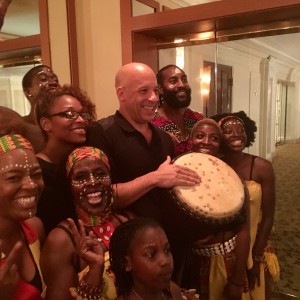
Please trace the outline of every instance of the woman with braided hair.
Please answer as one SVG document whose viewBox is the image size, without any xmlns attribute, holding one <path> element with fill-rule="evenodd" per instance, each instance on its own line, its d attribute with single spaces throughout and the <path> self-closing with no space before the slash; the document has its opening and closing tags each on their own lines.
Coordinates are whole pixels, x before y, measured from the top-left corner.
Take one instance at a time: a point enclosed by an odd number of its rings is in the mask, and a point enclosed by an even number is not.
<svg viewBox="0 0 300 300">
<path fill-rule="evenodd" d="M 257 129 L 254 121 L 249 118 L 243 111 L 233 113 L 227 113 L 211 117 L 218 122 L 222 130 L 222 145 L 223 159 L 227 164 L 231 166 L 245 183 L 249 191 L 250 199 L 250 250 L 248 260 L 248 278 L 250 289 L 251 299 L 258 300 L 270 299 L 270 288 L 269 284 L 270 276 L 275 280 L 279 280 L 279 268 L 277 258 L 271 245 L 269 239 L 274 222 L 275 202 L 275 178 L 273 168 L 271 162 L 263 158 L 246 153 L 244 149 L 252 145 L 255 140 L 255 133 Z"/>
<path fill-rule="evenodd" d="M 37 202 L 44 186 L 43 182 L 41 169 L 38 163 L 30 143 L 23 137 L 19 135 L 5 135 L 0 138 L 0 251 L 1 255 L 0 266 L 0 300 L 17 300 L 22 299 L 41 300 L 44 288 L 43 281 L 39 267 L 40 245 L 44 238 L 43 226 L 42 223 L 35 215 L 37 208 Z"/>
<path fill-rule="evenodd" d="M 77 298 L 85 294 L 92 297 L 88 299 L 116 299 L 116 293 L 114 282 L 114 277 L 109 267 L 108 254 L 110 239 L 115 227 L 133 217 L 129 212 L 112 212 L 111 207 L 113 198 L 110 175 L 110 166 L 107 157 L 104 152 L 99 149 L 91 147 L 80 147 L 71 152 L 68 158 L 66 166 L 68 179 L 73 197 L 79 225 L 78 229 L 72 218 L 62 222 L 50 232 L 44 246 L 41 259 L 41 265 L 47 287 L 46 299 L 64 300 Z"/>
</svg>

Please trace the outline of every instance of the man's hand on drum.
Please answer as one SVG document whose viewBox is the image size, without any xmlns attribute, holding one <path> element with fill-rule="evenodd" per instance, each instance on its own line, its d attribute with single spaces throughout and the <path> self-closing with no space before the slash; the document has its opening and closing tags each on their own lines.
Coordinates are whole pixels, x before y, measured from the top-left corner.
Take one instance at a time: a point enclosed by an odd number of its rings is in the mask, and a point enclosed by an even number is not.
<svg viewBox="0 0 300 300">
<path fill-rule="evenodd" d="M 171 158 L 168 156 L 166 160 L 159 167 L 155 172 L 155 176 L 157 176 L 158 185 L 156 186 L 163 188 L 169 188 L 180 185 L 183 186 L 192 186 L 201 182 L 201 179 L 197 172 L 186 167 L 177 165 L 171 163 Z"/>
</svg>

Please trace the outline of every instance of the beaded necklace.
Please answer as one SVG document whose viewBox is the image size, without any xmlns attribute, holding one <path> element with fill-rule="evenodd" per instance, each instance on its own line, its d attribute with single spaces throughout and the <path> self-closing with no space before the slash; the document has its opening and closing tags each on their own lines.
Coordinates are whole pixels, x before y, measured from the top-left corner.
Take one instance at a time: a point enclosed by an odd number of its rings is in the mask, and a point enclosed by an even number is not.
<svg viewBox="0 0 300 300">
<path fill-rule="evenodd" d="M 109 245 L 110 239 L 114 231 L 114 227 L 110 220 L 111 212 L 110 205 L 106 207 L 102 214 L 99 216 L 93 216 L 88 214 L 81 208 L 77 205 L 76 206 L 76 211 L 79 219 L 83 222 L 84 226 L 88 227 L 92 227 L 93 232 L 97 235 L 101 242 L 103 242 L 107 249 L 109 249 Z"/>
</svg>

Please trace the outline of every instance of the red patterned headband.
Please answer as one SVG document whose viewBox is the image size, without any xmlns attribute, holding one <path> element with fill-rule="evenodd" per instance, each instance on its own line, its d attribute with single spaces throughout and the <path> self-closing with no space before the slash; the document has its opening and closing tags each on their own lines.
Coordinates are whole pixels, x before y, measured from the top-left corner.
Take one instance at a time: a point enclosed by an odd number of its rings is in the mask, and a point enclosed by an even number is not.
<svg viewBox="0 0 300 300">
<path fill-rule="evenodd" d="M 0 155 L 1 155 L 9 151 L 20 148 L 23 149 L 28 149 L 33 151 L 32 145 L 31 145 L 29 141 L 22 136 L 17 134 L 13 135 L 5 135 L 1 137 L 0 138 Z"/>
<path fill-rule="evenodd" d="M 69 174 L 75 163 L 85 158 L 95 158 L 99 159 L 104 162 L 104 163 L 110 170 L 110 167 L 108 159 L 105 153 L 101 150 L 97 148 L 86 146 L 84 147 L 76 148 L 69 156 L 66 165 L 67 176 L 69 176 Z"/>
</svg>

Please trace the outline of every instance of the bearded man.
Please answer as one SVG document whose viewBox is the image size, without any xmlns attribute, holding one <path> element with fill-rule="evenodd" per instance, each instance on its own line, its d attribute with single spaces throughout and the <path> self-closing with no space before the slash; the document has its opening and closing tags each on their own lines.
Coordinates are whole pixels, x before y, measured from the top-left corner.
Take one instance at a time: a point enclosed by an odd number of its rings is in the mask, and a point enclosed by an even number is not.
<svg viewBox="0 0 300 300">
<path fill-rule="evenodd" d="M 157 126 L 171 135 L 175 143 L 175 156 L 191 151 L 190 133 L 192 128 L 197 121 L 203 119 L 204 117 L 202 113 L 195 112 L 188 108 L 191 102 L 191 89 L 188 82 L 187 76 L 184 71 L 175 65 L 168 65 L 159 70 L 156 76 L 158 84 L 159 90 L 160 105 L 151 123 Z"/>
</svg>

